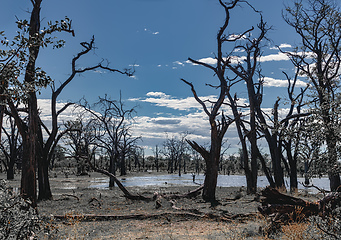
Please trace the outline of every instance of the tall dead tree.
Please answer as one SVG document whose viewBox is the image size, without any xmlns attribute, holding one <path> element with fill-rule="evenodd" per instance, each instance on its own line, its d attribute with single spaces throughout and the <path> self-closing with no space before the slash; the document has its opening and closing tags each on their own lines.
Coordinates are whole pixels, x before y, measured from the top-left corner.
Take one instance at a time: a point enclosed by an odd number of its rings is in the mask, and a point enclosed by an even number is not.
<svg viewBox="0 0 341 240">
<path fill-rule="evenodd" d="M 221 151 L 222 141 L 227 130 L 233 121 L 223 113 L 222 108 L 226 96 L 226 92 L 228 88 L 227 82 L 225 78 L 225 68 L 222 50 L 222 45 L 225 37 L 224 32 L 228 27 L 230 20 L 230 11 L 235 8 L 239 0 L 235 0 L 228 4 L 223 3 L 223 1 L 219 0 L 220 5 L 225 9 L 225 20 L 217 35 L 217 63 L 215 67 L 203 62 L 202 62 L 189 58 L 192 63 L 200 65 L 210 69 L 214 72 L 218 79 L 218 87 L 216 87 L 219 91 L 216 101 L 204 101 L 198 96 L 193 84 L 183 79 L 181 80 L 191 87 L 191 90 L 195 99 L 202 107 L 204 112 L 209 118 L 211 140 L 210 145 L 211 143 L 210 149 L 208 150 L 194 141 L 187 140 L 192 148 L 199 152 L 204 159 L 206 164 L 206 173 L 204 182 L 203 197 L 204 201 L 215 201 L 215 196 L 219 167 L 219 163 Z M 211 107 L 207 105 L 211 103 Z"/>
<path fill-rule="evenodd" d="M 284 16 L 285 21 L 292 26 L 301 39 L 300 45 L 292 52 L 286 52 L 295 67 L 299 69 L 301 75 L 309 79 L 316 103 L 316 115 L 319 120 L 324 133 L 324 141 L 320 144 L 325 144 L 327 149 L 327 155 L 328 169 L 326 169 L 330 180 L 330 188 L 335 191 L 341 183 L 339 172 L 336 166 L 338 163 L 338 154 L 337 147 L 338 139 L 339 118 L 336 113 L 339 106 L 337 102 L 337 94 L 340 81 L 340 72 L 341 60 L 340 56 L 341 30 L 341 12 L 338 6 L 331 0 L 302 0 L 298 1 L 294 1 L 294 7 L 287 7 Z"/>
<path fill-rule="evenodd" d="M 266 126 L 266 122 L 264 114 L 261 108 L 263 93 L 263 83 L 259 68 L 259 58 L 261 55 L 261 44 L 266 38 L 266 34 L 269 29 L 263 19 L 261 14 L 255 10 L 260 16 L 260 23 L 256 26 L 259 32 L 257 37 L 252 36 L 258 33 L 253 33 L 256 28 L 252 27 L 241 34 L 232 35 L 221 40 L 224 42 L 230 42 L 236 45 L 224 61 L 224 65 L 236 76 L 228 78 L 229 82 L 228 89 L 226 92 L 229 102 L 228 104 L 231 108 L 235 118 L 238 134 L 242 147 L 242 160 L 247 182 L 247 191 L 250 193 L 255 193 L 257 189 L 257 177 L 258 173 L 257 160 L 258 158 L 263 166 L 263 170 L 269 181 L 270 185 L 282 186 L 284 184 L 283 175 L 280 165 L 280 154 L 274 151 L 274 142 L 270 132 L 267 128 L 261 126 Z M 268 142 L 275 174 L 275 180 L 274 182 L 266 166 L 265 161 L 260 152 L 257 144 L 259 136 L 258 131 L 262 132 Z M 231 91 L 232 87 L 240 82 L 245 82 L 246 89 L 248 94 L 248 104 L 241 107 L 238 103 L 237 92 L 232 98 Z M 237 110 L 240 108 L 248 109 L 244 110 L 248 115 L 247 121 L 243 120 L 246 114 Z M 246 139 L 248 139 L 250 146 L 250 164 L 248 154 Z M 242 50 L 244 55 L 240 56 L 235 55 L 236 50 Z M 233 61 L 233 58 L 237 58 L 237 61 Z"/>
<path fill-rule="evenodd" d="M 36 182 L 36 170 L 35 172 L 36 164 L 37 136 L 39 124 L 37 99 L 34 84 L 36 77 L 36 62 L 41 44 L 39 36 L 40 32 L 40 13 L 42 0 L 31 0 L 33 7 L 29 24 L 29 38 L 31 43 L 29 47 L 29 57 L 24 78 L 25 83 L 32 86 L 32 89 L 29 89 L 27 94 L 28 118 L 28 124 L 24 126 L 22 121 L 18 119 L 17 109 L 13 108 L 13 104 L 9 104 L 12 112 L 16 112 L 14 115 L 16 119 L 18 128 L 22 136 L 23 148 L 22 166 L 21 189 L 21 193 L 25 198 L 29 198 L 32 202 L 33 206 L 36 206 L 37 193 Z"/>
<path fill-rule="evenodd" d="M 51 107 L 52 127 L 53 128 L 49 129 L 41 122 L 42 132 L 44 129 L 49 137 L 44 141 L 40 141 L 42 144 L 41 149 L 42 153 L 39 159 L 38 170 L 39 193 L 38 200 L 51 199 L 52 195 L 49 183 L 48 172 L 48 168 L 50 164 L 55 148 L 62 137 L 66 132 L 71 130 L 68 128 L 63 131 L 59 131 L 60 127 L 58 123 L 58 116 L 64 112 L 72 103 L 67 103 L 61 108 L 57 110 L 57 101 L 58 97 L 62 92 L 67 85 L 74 79 L 76 75 L 84 73 L 98 69 L 101 69 L 113 73 L 118 73 L 129 76 L 133 76 L 133 70 L 127 69 L 123 71 L 109 67 L 101 62 L 95 65 L 86 67 L 76 67 L 78 60 L 90 52 L 94 49 L 95 41 L 94 37 L 88 42 L 83 42 L 80 44 L 83 49 L 72 59 L 71 64 L 71 73 L 67 79 L 56 89 L 54 83 L 52 86 Z M 41 140 L 43 137 L 41 134 L 40 136 Z"/>
<path fill-rule="evenodd" d="M 282 154 L 282 159 L 285 167 L 290 178 L 290 191 L 295 192 L 298 188 L 298 184 L 297 173 L 298 163 L 300 155 L 305 153 L 300 153 L 301 149 L 301 139 L 305 118 L 311 114 L 310 111 L 304 111 L 301 109 L 305 106 L 304 97 L 305 93 L 308 89 L 309 85 L 308 84 L 305 88 L 301 88 L 299 93 L 294 93 L 295 88 L 299 75 L 299 71 L 297 70 L 295 75 L 293 79 L 292 79 L 285 73 L 288 83 L 287 91 L 290 104 L 289 110 L 285 117 L 281 120 L 279 120 L 278 115 L 279 115 L 278 110 L 279 98 L 276 102 L 273 112 L 274 117 L 273 120 L 273 131 L 277 133 L 278 141 L 278 147 L 281 148 Z M 283 156 L 285 151 L 286 157 Z"/>
<path fill-rule="evenodd" d="M 40 88 L 45 87 L 51 82 L 51 78 L 48 77 L 45 72 L 35 65 L 39 54 L 40 47 L 52 44 L 57 48 L 63 46 L 63 41 L 54 41 L 50 34 L 62 31 L 73 32 L 70 28 L 70 24 L 68 20 L 62 21 L 55 24 L 49 23 L 47 28 L 40 29 L 40 13 L 42 0 L 31 0 L 33 7 L 31 14 L 30 21 L 23 20 L 23 21 L 18 20 L 17 23 L 19 29 L 18 34 L 14 39 L 12 44 L 18 48 L 14 50 L 15 56 L 19 59 L 16 61 L 11 61 L 7 68 L 10 69 L 10 66 L 16 66 L 15 72 L 13 70 L 12 76 L 7 74 L 7 78 L 3 79 L 7 84 L 11 83 L 11 87 L 7 89 L 6 96 L 6 102 L 15 121 L 22 138 L 23 151 L 22 164 L 21 195 L 26 198 L 31 200 L 33 206 L 36 206 L 37 191 L 36 190 L 36 166 L 37 160 L 41 155 L 42 140 L 40 130 L 40 124 L 37 101 L 36 93 Z M 18 100 L 25 105 L 25 112 L 27 115 L 27 122 L 24 121 L 15 103 Z M 20 74 L 24 68 L 24 79 L 22 83 L 17 79 L 22 75 Z M 8 52 L 13 53 L 11 50 Z"/>
</svg>

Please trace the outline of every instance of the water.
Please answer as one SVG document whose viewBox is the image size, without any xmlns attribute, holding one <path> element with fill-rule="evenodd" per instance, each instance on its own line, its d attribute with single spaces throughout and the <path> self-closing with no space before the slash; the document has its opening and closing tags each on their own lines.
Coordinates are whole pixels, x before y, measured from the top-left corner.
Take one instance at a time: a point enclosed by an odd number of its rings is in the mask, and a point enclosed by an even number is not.
<svg viewBox="0 0 341 240">
<path fill-rule="evenodd" d="M 120 180 L 124 186 L 128 187 L 157 186 L 195 186 L 203 184 L 204 180 L 204 175 L 196 175 L 194 184 L 193 181 L 192 174 L 184 174 L 180 177 L 177 175 L 164 174 L 166 175 L 152 175 L 148 176 L 128 177 L 121 178 Z M 217 186 L 222 187 L 239 187 L 246 186 L 246 181 L 245 176 L 237 175 L 219 175 L 218 178 Z M 107 189 L 109 184 L 109 178 L 95 178 L 95 180 L 91 182 L 90 187 L 92 188 Z M 328 178 L 315 178 L 311 180 L 311 183 L 318 187 L 322 189 L 329 190 L 329 182 Z M 265 187 L 269 185 L 269 184 L 265 176 L 258 176 L 258 187 Z M 298 184 L 299 189 L 305 189 L 313 193 L 319 192 L 314 188 L 306 188 L 300 183 L 304 182 L 304 178 L 298 178 L 299 186 Z M 285 182 L 287 187 L 289 187 L 289 178 L 285 178 Z"/>
</svg>

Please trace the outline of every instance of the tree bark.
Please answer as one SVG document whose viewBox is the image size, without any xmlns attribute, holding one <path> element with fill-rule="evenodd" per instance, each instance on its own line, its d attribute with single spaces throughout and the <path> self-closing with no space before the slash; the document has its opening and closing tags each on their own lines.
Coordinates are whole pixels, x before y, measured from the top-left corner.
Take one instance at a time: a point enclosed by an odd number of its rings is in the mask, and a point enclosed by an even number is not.
<svg viewBox="0 0 341 240">
<path fill-rule="evenodd" d="M 10 161 L 8 164 L 7 171 L 7 180 L 13 180 L 14 178 L 14 162 Z"/>
<path fill-rule="evenodd" d="M 53 199 L 52 195 L 52 191 L 51 191 L 49 178 L 48 174 L 49 166 L 49 162 L 47 159 L 43 158 L 39 158 L 38 161 L 38 185 L 39 191 L 38 200 L 49 200 Z"/>
</svg>

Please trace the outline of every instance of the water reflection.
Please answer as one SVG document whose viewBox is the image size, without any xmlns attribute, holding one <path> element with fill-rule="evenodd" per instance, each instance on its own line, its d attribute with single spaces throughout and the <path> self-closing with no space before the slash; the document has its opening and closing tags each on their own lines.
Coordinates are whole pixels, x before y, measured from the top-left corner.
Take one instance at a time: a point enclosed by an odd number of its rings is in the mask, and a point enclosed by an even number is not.
<svg viewBox="0 0 341 240">
<path fill-rule="evenodd" d="M 194 184 L 192 174 L 184 174 L 180 177 L 177 175 L 172 175 L 166 174 L 164 175 L 155 175 L 132 177 L 125 177 L 120 179 L 123 185 L 127 187 L 131 187 L 135 186 L 139 187 L 146 186 L 179 186 L 177 185 L 186 186 L 195 186 L 199 184 L 203 184 L 204 180 L 204 175 L 196 175 Z M 245 176 L 237 175 L 218 175 L 218 181 L 217 186 L 226 187 L 239 187 L 246 186 L 246 181 Z M 107 189 L 109 184 L 109 178 L 95 178 L 91 183 L 89 187 L 94 188 Z M 329 182 L 328 178 L 316 178 L 311 180 L 311 183 L 320 188 L 327 190 L 329 190 Z M 265 187 L 269 185 L 269 184 L 265 176 L 258 176 L 258 187 Z M 298 178 L 299 185 L 299 189 L 305 189 L 301 183 L 304 182 L 304 178 Z M 285 182 L 287 187 L 289 188 L 289 178 L 285 178 Z M 317 190 L 313 188 L 309 188 L 308 191 L 313 192 L 317 192 Z"/>
</svg>

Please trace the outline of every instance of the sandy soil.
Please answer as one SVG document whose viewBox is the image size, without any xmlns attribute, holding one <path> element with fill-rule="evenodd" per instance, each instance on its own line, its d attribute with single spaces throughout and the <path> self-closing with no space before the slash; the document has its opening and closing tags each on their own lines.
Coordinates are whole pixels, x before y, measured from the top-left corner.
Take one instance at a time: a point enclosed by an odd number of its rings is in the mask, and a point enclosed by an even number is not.
<svg viewBox="0 0 341 240">
<path fill-rule="evenodd" d="M 101 189 L 93 189 L 85 187 L 90 178 L 100 177 L 92 174 L 92 176 L 75 176 L 51 178 L 51 183 L 53 194 L 53 200 L 39 202 L 38 207 L 39 215 L 43 220 L 42 225 L 45 229 L 39 233 L 39 239 L 264 239 L 261 229 L 266 225 L 266 220 L 258 214 L 257 208 L 260 204 L 258 197 L 247 195 L 244 187 L 217 188 L 218 205 L 214 205 L 204 202 L 200 196 L 193 199 L 179 199 L 172 202 L 165 199 L 160 199 L 161 206 L 157 206 L 156 201 L 139 201 L 126 199 L 117 187 L 109 190 Z M 133 193 L 151 197 L 156 191 L 161 194 L 172 194 L 185 193 L 197 188 L 180 186 L 154 187 L 133 187 L 127 188 Z M 109 220 L 86 220 L 87 215 L 99 215 L 114 216 Z M 61 184 L 70 182 L 77 185 L 75 189 L 60 189 Z M 20 182 L 17 178 L 9 183 L 14 189 L 19 186 Z M 66 219 L 59 220 L 54 218 L 58 215 L 67 216 Z M 306 196 L 312 200 L 316 200 L 316 196 Z"/>
</svg>

